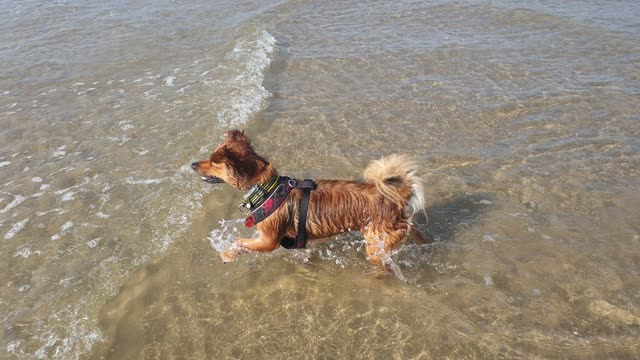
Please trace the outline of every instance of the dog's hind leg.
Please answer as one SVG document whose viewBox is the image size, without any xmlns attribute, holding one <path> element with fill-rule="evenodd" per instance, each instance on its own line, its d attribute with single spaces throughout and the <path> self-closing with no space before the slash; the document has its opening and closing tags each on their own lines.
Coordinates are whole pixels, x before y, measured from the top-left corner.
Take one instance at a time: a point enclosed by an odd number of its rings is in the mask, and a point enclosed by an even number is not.
<svg viewBox="0 0 640 360">
<path fill-rule="evenodd" d="M 385 270 L 389 270 L 389 265 L 385 263 L 387 257 L 390 253 L 404 238 L 407 232 L 406 228 L 382 232 L 371 230 L 367 230 L 363 232 L 366 242 L 366 251 L 370 262 L 379 267 Z"/>
</svg>

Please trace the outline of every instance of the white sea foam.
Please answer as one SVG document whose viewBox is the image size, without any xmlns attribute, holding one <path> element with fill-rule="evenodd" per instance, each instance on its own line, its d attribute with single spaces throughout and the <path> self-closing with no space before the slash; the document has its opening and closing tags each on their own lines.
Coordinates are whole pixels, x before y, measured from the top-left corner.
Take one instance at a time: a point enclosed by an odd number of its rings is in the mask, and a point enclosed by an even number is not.
<svg viewBox="0 0 640 360">
<path fill-rule="evenodd" d="M 40 96 L 46 96 L 57 91 L 57 89 L 55 88 L 44 92 L 39 95 Z"/>
<path fill-rule="evenodd" d="M 14 237 L 17 233 L 21 231 L 29 221 L 29 218 L 26 218 L 14 224 L 10 230 L 6 233 L 5 234 L 3 239 L 8 240 Z"/>
<path fill-rule="evenodd" d="M 67 221 L 66 223 L 61 226 L 60 230 L 61 232 L 65 232 L 71 228 L 72 228 L 74 224 L 73 223 L 72 221 Z"/>
<path fill-rule="evenodd" d="M 222 125 L 234 127 L 244 125 L 251 115 L 260 110 L 271 95 L 262 85 L 264 78 L 264 71 L 271 62 L 271 56 L 275 47 L 276 39 L 266 31 L 262 31 L 253 38 L 243 38 L 238 41 L 234 49 L 226 55 L 226 60 L 230 62 L 233 79 L 227 83 L 223 83 L 223 92 L 232 95 L 226 108 L 217 114 L 218 119 Z"/>
<path fill-rule="evenodd" d="M 66 288 L 70 287 L 72 284 L 72 282 L 75 278 L 75 276 L 73 276 L 71 277 L 65 278 L 59 281 L 58 284 L 61 285 Z"/>
<path fill-rule="evenodd" d="M 97 247 L 100 242 L 103 239 L 99 238 L 95 238 L 95 239 L 90 240 L 86 242 L 86 246 L 89 248 L 93 248 Z"/>
<path fill-rule="evenodd" d="M 159 184 L 165 180 L 166 179 L 135 179 L 131 177 L 129 177 L 125 179 L 126 184 L 137 185 L 148 185 Z"/>
<path fill-rule="evenodd" d="M 4 208 L 0 210 L 0 214 L 6 213 L 8 211 L 14 208 L 24 201 L 25 199 L 26 198 L 20 195 L 15 195 L 14 199 L 11 203 L 7 204 Z"/>
<path fill-rule="evenodd" d="M 39 359 L 58 359 L 79 358 L 79 355 L 73 356 L 73 354 L 80 354 L 91 349 L 95 343 L 104 341 L 104 337 L 100 330 L 95 327 L 95 323 L 91 321 L 87 321 L 88 317 L 84 314 L 86 303 L 81 301 L 77 306 L 73 307 L 69 306 L 53 314 L 50 319 L 51 322 L 61 323 L 65 323 L 65 328 L 72 329 L 69 333 L 62 335 L 54 328 L 45 329 L 38 337 L 40 341 L 43 345 L 35 352 L 35 357 Z"/>
<path fill-rule="evenodd" d="M 483 242 L 494 242 L 495 240 L 495 239 L 494 235 L 486 234 L 488 235 L 484 235 L 482 239 Z"/>
<path fill-rule="evenodd" d="M 139 149 L 134 149 L 133 151 L 140 155 L 145 155 L 149 153 L 151 151 L 147 149 L 143 149 L 137 150 Z"/>
<path fill-rule="evenodd" d="M 166 86 L 174 86 L 174 82 L 176 78 L 175 76 L 166 76 L 164 80 Z"/>
<path fill-rule="evenodd" d="M 20 340 L 13 340 L 7 344 L 6 349 L 7 353 L 16 356 L 23 356 L 24 352 L 20 350 L 22 343 Z"/>
<path fill-rule="evenodd" d="M 185 90 L 189 89 L 191 86 L 192 85 L 188 85 L 184 86 L 176 91 L 176 92 L 180 94 L 184 94 Z"/>
<path fill-rule="evenodd" d="M 134 125 L 131 124 L 131 121 L 127 120 L 123 121 L 121 121 L 117 124 L 119 125 L 121 130 L 126 131 L 134 128 Z"/>
<path fill-rule="evenodd" d="M 144 255 L 139 258 L 133 259 L 130 263 L 136 267 L 140 266 L 148 262 L 150 258 L 149 257 L 148 255 Z"/>
<path fill-rule="evenodd" d="M 9 165 L 12 163 L 9 161 L 3 161 L 1 162 L 0 163 L 0 167 L 4 167 Z"/>
<path fill-rule="evenodd" d="M 160 91 L 159 90 L 159 88 L 153 88 L 153 89 L 146 91 L 143 95 L 145 99 L 154 99 L 156 98 L 161 94 L 156 92 Z"/>
<path fill-rule="evenodd" d="M 59 239 L 69 231 L 74 225 L 75 224 L 71 221 L 67 221 L 60 227 L 58 233 L 51 236 L 51 240 L 57 240 Z"/>
<path fill-rule="evenodd" d="M 120 145 L 123 145 L 131 140 L 129 137 L 125 136 L 119 137 L 113 136 L 110 136 L 106 137 L 106 139 L 112 142 L 116 143 Z"/>
<path fill-rule="evenodd" d="M 484 282 L 486 286 L 494 286 L 494 283 L 492 277 L 488 274 L 486 274 L 484 278 Z"/>
<path fill-rule="evenodd" d="M 21 247 L 14 255 L 14 257 L 18 257 L 19 256 L 25 258 L 29 258 L 33 253 L 30 248 L 26 247 Z"/>
<path fill-rule="evenodd" d="M 65 193 L 64 193 L 61 198 L 61 201 L 66 202 L 66 201 L 70 201 L 75 199 L 73 191 L 69 191 Z"/>
<path fill-rule="evenodd" d="M 80 188 L 89 183 L 92 180 L 89 178 L 84 178 L 82 182 L 79 184 L 74 185 L 66 188 L 55 191 L 55 194 L 59 195 L 67 192 L 72 189 Z"/>
</svg>

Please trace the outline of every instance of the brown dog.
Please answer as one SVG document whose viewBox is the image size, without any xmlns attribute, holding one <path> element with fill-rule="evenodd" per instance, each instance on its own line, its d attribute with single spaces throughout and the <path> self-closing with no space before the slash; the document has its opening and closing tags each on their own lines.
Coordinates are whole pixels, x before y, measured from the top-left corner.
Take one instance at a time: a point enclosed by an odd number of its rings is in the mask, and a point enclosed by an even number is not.
<svg viewBox="0 0 640 360">
<path fill-rule="evenodd" d="M 371 262 L 383 268 L 388 268 L 387 257 L 409 232 L 419 244 L 427 242 L 421 233 L 412 226 L 411 218 L 424 207 L 423 189 L 420 179 L 416 174 L 417 166 L 404 156 L 392 155 L 371 163 L 364 173 L 365 182 L 352 181 L 320 180 L 315 181 L 316 187 L 310 194 L 306 230 L 309 239 L 324 238 L 353 230 L 361 231 L 366 240 L 366 251 Z M 248 137 L 238 130 L 225 132 L 225 140 L 213 153 L 209 159 L 193 163 L 191 167 L 209 183 L 226 183 L 242 191 L 247 191 L 257 184 L 265 184 L 278 176 L 277 170 L 268 160 L 256 154 Z M 221 257 L 225 262 L 233 261 L 239 253 L 249 251 L 269 252 L 278 248 L 284 237 L 294 238 L 299 230 L 297 220 L 302 190 L 293 189 L 274 212 L 256 225 L 260 236 L 253 239 L 238 239 Z"/>
</svg>

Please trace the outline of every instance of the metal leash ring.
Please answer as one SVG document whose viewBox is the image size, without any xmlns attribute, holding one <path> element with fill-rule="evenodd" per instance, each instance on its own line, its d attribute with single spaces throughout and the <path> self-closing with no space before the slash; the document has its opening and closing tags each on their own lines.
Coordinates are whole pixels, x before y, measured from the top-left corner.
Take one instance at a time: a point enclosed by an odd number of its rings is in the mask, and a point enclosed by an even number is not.
<svg viewBox="0 0 640 360">
<path fill-rule="evenodd" d="M 242 214 L 247 215 L 251 213 L 251 210 L 246 207 L 244 203 L 240 204 L 239 203 L 238 209 Z"/>
</svg>

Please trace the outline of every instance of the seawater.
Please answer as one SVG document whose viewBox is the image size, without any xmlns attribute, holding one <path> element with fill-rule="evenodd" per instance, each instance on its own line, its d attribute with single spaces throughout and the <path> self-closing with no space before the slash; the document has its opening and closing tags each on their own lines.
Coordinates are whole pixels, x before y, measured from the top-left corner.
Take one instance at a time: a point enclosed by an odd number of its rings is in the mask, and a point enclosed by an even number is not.
<svg viewBox="0 0 640 360">
<path fill-rule="evenodd" d="M 208 2 L 40 1 L 0 1 L 0 205 L 0 352 L 3 358 L 301 358 L 638 358 L 640 320 L 639 251 L 640 87 L 640 5 L 632 1 L 581 2 L 445 1 Z M 354 233 L 314 242 L 305 250 L 243 255 L 236 263 L 223 265 L 217 254 L 239 237 L 253 236 L 236 210 L 241 194 L 224 185 L 205 184 L 190 170 L 189 163 L 206 157 L 231 127 L 245 129 L 259 152 L 273 161 L 281 173 L 301 178 L 358 179 L 369 161 L 393 153 L 407 153 L 419 162 L 428 198 L 427 217 L 417 216 L 416 225 L 436 241 L 429 245 L 406 244 L 390 255 L 391 276 L 377 280 L 364 252 L 362 235 Z"/>
</svg>

